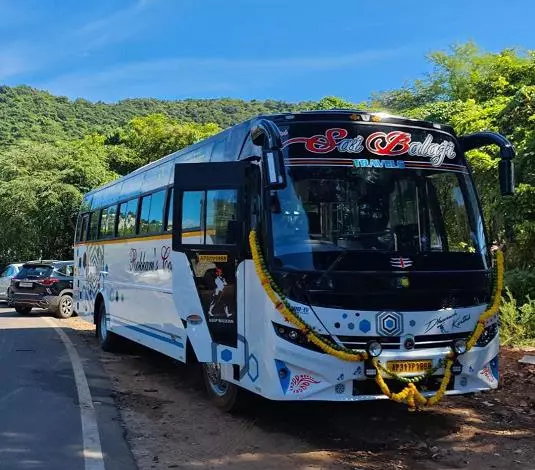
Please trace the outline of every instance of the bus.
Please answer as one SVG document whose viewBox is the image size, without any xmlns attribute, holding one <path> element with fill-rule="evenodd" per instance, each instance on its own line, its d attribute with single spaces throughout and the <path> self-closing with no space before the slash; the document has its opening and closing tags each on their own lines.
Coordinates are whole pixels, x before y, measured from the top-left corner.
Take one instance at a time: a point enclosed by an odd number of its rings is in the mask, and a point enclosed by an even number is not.
<svg viewBox="0 0 535 470">
<path fill-rule="evenodd" d="M 149 164 L 84 196 L 76 226 L 74 296 L 76 313 L 96 325 L 97 338 L 104 350 L 113 350 L 124 337 L 185 363 L 200 363 L 210 400 L 226 411 L 238 406 L 249 392 L 273 400 L 359 401 L 391 398 L 411 404 L 431 404 L 445 394 L 463 394 L 497 387 L 499 346 L 497 308 L 502 272 L 487 237 L 481 207 L 465 152 L 492 145 L 499 150 L 499 182 L 502 195 L 513 194 L 513 147 L 505 137 L 489 131 L 457 137 L 451 126 L 384 114 L 351 110 L 331 110 L 258 116 Z"/>
</svg>

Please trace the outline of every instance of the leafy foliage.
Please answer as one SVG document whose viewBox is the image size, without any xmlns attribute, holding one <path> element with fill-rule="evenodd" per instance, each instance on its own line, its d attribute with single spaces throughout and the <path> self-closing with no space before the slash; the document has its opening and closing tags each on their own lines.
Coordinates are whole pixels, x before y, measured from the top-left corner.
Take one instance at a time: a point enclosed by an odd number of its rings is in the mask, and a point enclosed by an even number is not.
<svg viewBox="0 0 535 470">
<path fill-rule="evenodd" d="M 502 301 L 502 306 L 500 310 L 500 338 L 502 344 L 519 346 L 528 345 L 533 345 L 535 340 L 535 300 L 528 297 L 524 304 L 520 304 L 513 296 L 508 289 L 505 297 Z"/>
<path fill-rule="evenodd" d="M 312 109 L 355 108 L 388 111 L 405 116 L 452 124 L 459 135 L 482 130 L 495 130 L 509 137 L 517 148 L 516 171 L 517 191 L 514 197 L 504 199 L 500 196 L 497 175 L 497 149 L 485 148 L 470 152 L 468 156 L 473 170 L 491 240 L 513 239 L 507 243 L 508 274 L 506 281 L 514 297 L 522 302 L 535 291 L 535 90 L 535 51 L 522 52 L 510 49 L 495 53 L 482 52 L 472 43 L 453 46 L 449 51 L 434 52 L 428 57 L 434 67 L 430 75 L 396 90 L 374 94 L 368 102 L 356 105 L 335 96 L 328 96 L 318 102 L 288 103 L 273 100 L 249 101 L 230 99 L 169 101 L 150 99 L 129 99 L 114 104 L 94 103 L 81 99 L 73 101 L 28 87 L 0 87 L 0 217 L 2 228 L 0 243 L 0 264 L 41 255 L 48 257 L 70 257 L 74 217 L 82 194 L 90 189 L 162 156 L 255 115 Z"/>
</svg>

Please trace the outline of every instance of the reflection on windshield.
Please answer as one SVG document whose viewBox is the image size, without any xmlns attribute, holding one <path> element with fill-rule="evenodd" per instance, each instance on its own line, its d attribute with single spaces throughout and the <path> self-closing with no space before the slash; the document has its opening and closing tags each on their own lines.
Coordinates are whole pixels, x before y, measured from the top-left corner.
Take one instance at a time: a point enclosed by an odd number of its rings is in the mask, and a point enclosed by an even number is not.
<svg viewBox="0 0 535 470">
<path fill-rule="evenodd" d="M 285 257 L 301 253 L 299 264 L 301 268 L 314 269 L 314 262 L 310 254 L 320 252 L 332 252 L 334 260 L 341 250 L 413 254 L 429 252 L 445 252 L 484 253 L 485 243 L 481 220 L 470 181 L 465 174 L 441 171 L 355 168 L 341 167 L 289 167 L 287 187 L 272 194 L 271 207 L 275 257 L 285 265 Z"/>
</svg>

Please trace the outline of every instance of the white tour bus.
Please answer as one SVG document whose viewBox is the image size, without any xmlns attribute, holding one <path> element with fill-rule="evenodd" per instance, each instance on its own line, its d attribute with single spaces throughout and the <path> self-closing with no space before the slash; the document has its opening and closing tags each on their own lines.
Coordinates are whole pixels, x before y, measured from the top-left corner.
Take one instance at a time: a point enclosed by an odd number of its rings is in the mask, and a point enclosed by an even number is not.
<svg viewBox="0 0 535 470">
<path fill-rule="evenodd" d="M 224 410 L 236 406 L 241 388 L 273 400 L 357 401 L 384 398 L 404 388 L 412 378 L 423 397 L 440 392 L 460 394 L 498 386 L 498 326 L 492 299 L 496 276 L 473 180 L 463 152 L 492 143 L 500 147 L 500 184 L 503 195 L 513 192 L 512 167 L 513 148 L 504 137 L 488 131 L 458 138 L 449 126 L 385 115 L 343 110 L 263 116 L 246 121 L 203 141 L 165 157 L 87 194 L 81 207 L 75 237 L 75 305 L 77 313 L 95 323 L 102 348 L 110 350 L 121 336 L 184 362 L 201 362 L 210 398 Z"/>
</svg>

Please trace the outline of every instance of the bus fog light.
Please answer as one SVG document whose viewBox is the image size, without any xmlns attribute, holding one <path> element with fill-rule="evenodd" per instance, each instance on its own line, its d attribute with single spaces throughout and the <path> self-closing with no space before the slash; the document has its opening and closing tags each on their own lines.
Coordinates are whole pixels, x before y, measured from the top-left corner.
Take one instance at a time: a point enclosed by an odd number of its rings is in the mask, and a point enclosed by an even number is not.
<svg viewBox="0 0 535 470">
<path fill-rule="evenodd" d="M 373 357 L 378 357 L 382 352 L 382 348 L 381 344 L 377 341 L 371 341 L 368 345 L 367 349 L 370 356 Z"/>
<path fill-rule="evenodd" d="M 453 349 L 455 353 L 459 355 L 465 353 L 467 349 L 467 343 L 465 339 L 458 339 L 454 341 L 453 345 Z"/>
<path fill-rule="evenodd" d="M 297 331 L 295 330 L 291 330 L 288 334 L 288 335 L 291 340 L 295 340 L 297 339 L 299 335 Z"/>
<path fill-rule="evenodd" d="M 281 368 L 279 371 L 279 375 L 280 379 L 285 379 L 289 374 L 289 373 L 288 369 L 284 368 Z"/>
</svg>

